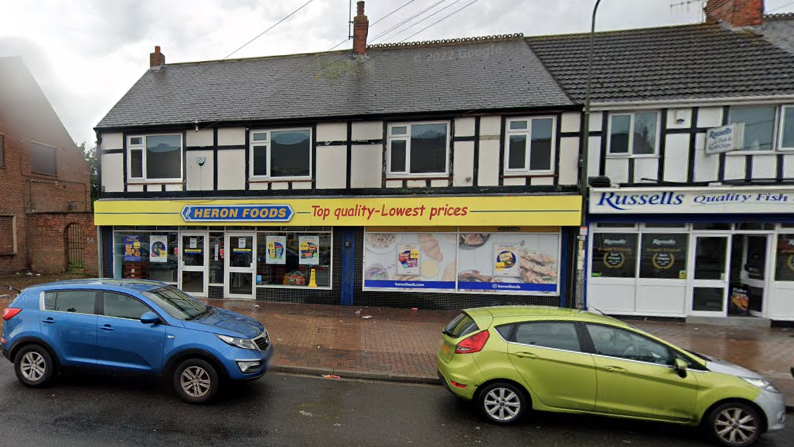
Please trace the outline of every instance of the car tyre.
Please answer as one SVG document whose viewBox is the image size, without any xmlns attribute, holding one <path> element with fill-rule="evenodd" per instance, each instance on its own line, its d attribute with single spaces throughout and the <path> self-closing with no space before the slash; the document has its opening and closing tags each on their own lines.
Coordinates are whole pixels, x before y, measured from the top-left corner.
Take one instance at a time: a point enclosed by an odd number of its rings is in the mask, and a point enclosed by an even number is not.
<svg viewBox="0 0 794 447">
<path fill-rule="evenodd" d="M 478 404 L 480 410 L 491 422 L 502 425 L 507 425 L 515 423 L 523 416 L 529 404 L 529 400 L 523 390 L 515 385 L 505 382 L 499 382 L 490 384 L 481 390 L 478 395 Z"/>
<path fill-rule="evenodd" d="M 756 409 L 746 404 L 739 402 L 729 402 L 718 406 L 711 411 L 707 420 L 707 429 L 710 436 L 717 444 L 727 447 L 746 447 L 755 444 L 762 434 L 763 426 L 762 418 Z"/>
<path fill-rule="evenodd" d="M 209 363 L 201 359 L 196 358 L 192 358 L 183 361 L 174 371 L 173 380 L 174 388 L 181 399 L 186 402 L 196 404 L 204 404 L 209 402 L 213 399 L 217 392 L 219 387 L 219 377 L 214 367 Z"/>
<path fill-rule="evenodd" d="M 15 372 L 18 380 L 26 386 L 33 388 L 38 388 L 43 387 L 50 383 L 55 374 L 55 365 L 51 355 L 44 347 L 37 345 L 29 345 L 21 348 L 15 357 L 14 366 Z"/>
</svg>

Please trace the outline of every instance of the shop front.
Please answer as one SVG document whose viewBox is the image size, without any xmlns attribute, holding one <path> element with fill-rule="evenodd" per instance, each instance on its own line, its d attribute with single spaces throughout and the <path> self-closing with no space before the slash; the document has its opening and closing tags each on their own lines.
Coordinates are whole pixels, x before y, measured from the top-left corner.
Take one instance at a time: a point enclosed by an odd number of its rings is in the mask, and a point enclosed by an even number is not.
<svg viewBox="0 0 794 447">
<path fill-rule="evenodd" d="M 482 293 L 511 303 L 510 297 L 544 297 L 549 303 L 560 304 L 570 273 L 570 237 L 581 216 L 579 196 L 555 196 L 330 198 L 267 200 L 101 200 L 96 203 L 95 221 L 102 229 L 103 272 L 109 277 L 151 279 L 173 284 L 198 297 L 322 302 L 332 304 L 380 303 L 387 305 L 413 302 L 410 294 L 441 297 L 448 303 L 473 301 L 461 297 Z M 404 294 L 398 299 L 391 292 Z"/>
<path fill-rule="evenodd" d="M 710 187 L 706 188 L 608 188 L 592 190 L 589 204 L 588 273 L 586 293 L 588 305 L 609 314 L 674 317 L 754 317 L 783 321 L 794 321 L 794 232 L 794 188 L 768 187 Z"/>
</svg>

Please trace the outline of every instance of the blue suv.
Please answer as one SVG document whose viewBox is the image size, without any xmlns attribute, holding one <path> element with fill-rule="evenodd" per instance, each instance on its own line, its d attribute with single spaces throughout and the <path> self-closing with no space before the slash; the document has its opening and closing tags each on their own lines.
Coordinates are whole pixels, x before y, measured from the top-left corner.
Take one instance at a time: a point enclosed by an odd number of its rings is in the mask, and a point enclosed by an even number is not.
<svg viewBox="0 0 794 447">
<path fill-rule="evenodd" d="M 27 288 L 3 311 L 4 325 L 0 347 L 4 356 L 13 362 L 17 378 L 28 387 L 42 387 L 51 382 L 60 368 L 77 368 L 162 375 L 171 380 L 178 395 L 189 403 L 207 403 L 217 394 L 221 380 L 246 381 L 261 378 L 268 369 L 273 350 L 268 333 L 258 321 L 230 311 L 206 305 L 175 287 L 154 281 L 102 279 L 89 279 L 50 283 Z"/>
</svg>

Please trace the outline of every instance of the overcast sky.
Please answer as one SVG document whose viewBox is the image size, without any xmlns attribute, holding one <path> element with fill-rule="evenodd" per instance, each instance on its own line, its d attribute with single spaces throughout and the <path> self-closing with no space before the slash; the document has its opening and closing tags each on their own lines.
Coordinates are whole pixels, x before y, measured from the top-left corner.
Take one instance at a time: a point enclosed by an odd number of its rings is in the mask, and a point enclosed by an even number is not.
<svg viewBox="0 0 794 447">
<path fill-rule="evenodd" d="M 95 139 L 93 128 L 148 68 L 148 57 L 155 45 L 160 45 L 168 63 L 221 59 L 310 0 L 0 0 L 0 56 L 21 55 L 75 141 L 93 146 Z M 399 42 L 449 14 L 473 2 L 447 19 L 412 37 L 411 41 L 523 32 L 526 36 L 589 31 L 593 0 L 415 0 L 379 23 L 374 23 L 410 0 L 369 0 L 365 8 L 371 25 L 369 43 L 381 33 L 428 8 L 426 12 L 373 42 Z M 313 0 L 309 5 L 237 53 L 234 58 L 323 51 L 344 40 L 348 34 L 349 0 Z M 697 23 L 702 20 L 699 1 L 673 0 L 603 0 L 598 13 L 597 30 L 606 30 Z M 794 0 L 766 0 L 766 13 L 794 12 Z M 419 23 L 415 23 L 446 7 L 443 11 Z M 338 48 L 352 48 L 351 41 Z"/>
</svg>

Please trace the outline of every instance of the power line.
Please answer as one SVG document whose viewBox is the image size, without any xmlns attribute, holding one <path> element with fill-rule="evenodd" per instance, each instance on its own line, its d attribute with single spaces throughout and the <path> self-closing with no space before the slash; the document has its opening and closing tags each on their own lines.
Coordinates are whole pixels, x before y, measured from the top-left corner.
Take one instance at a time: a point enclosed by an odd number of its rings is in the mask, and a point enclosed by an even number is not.
<svg viewBox="0 0 794 447">
<path fill-rule="evenodd" d="M 417 0 L 411 0 L 406 3 L 391 12 L 385 16 L 374 22 L 369 26 L 371 27 L 375 26 L 378 23 L 384 20 L 390 16 L 403 8 L 408 5 L 412 3 Z"/>
<path fill-rule="evenodd" d="M 433 8 L 446 1 L 447 0 L 439 0 L 439 1 L 406 19 L 400 22 L 388 29 L 373 38 L 371 42 L 373 43 L 377 40 L 388 34 L 392 31 L 409 22 Z"/>
<path fill-rule="evenodd" d="M 766 14 L 773 13 L 771 12 L 777 11 L 786 7 L 794 5 L 794 2 L 790 2 L 792 3 L 784 4 L 784 5 L 766 12 Z"/>
<path fill-rule="evenodd" d="M 419 34 L 441 22 L 472 5 L 480 0 L 473 0 L 473 1 L 455 11 L 441 19 L 435 22 L 419 31 L 404 39 L 399 42 L 404 42 L 413 37 Z"/>
<path fill-rule="evenodd" d="M 222 59 L 226 59 L 228 58 L 242 49 L 256 40 L 260 37 L 268 32 L 307 6 L 315 0 L 310 0 L 277 22 L 267 29 L 226 56 Z"/>
<path fill-rule="evenodd" d="M 461 0 L 455 0 L 454 2 L 440 9 L 421 20 L 401 30 L 394 34 L 392 34 L 391 39 L 398 35 L 403 33 L 438 14 L 460 2 Z"/>
</svg>

